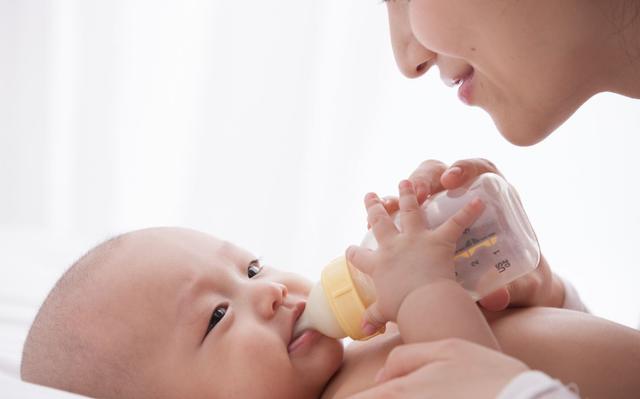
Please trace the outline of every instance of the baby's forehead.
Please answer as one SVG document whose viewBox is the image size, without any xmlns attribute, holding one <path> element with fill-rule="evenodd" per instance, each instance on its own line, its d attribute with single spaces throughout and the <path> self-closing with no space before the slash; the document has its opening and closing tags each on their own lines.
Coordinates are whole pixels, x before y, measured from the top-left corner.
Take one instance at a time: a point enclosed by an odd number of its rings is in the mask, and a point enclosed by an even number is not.
<svg viewBox="0 0 640 399">
<path fill-rule="evenodd" d="M 137 292 L 148 297 L 160 293 L 170 301 L 185 301 L 184 297 L 194 298 L 203 290 L 215 291 L 226 280 L 230 273 L 242 272 L 255 258 L 251 253 L 231 243 L 200 232 L 184 229 L 162 228 L 145 230 L 127 237 L 126 243 L 118 248 L 116 256 L 117 275 L 112 277 L 135 297 Z"/>
<path fill-rule="evenodd" d="M 146 256 L 151 259 L 160 260 L 164 259 L 179 262 L 185 265 L 212 264 L 218 264 L 225 266 L 236 263 L 241 263 L 252 257 L 250 253 L 232 243 L 198 231 L 180 228 L 158 228 L 139 231 L 134 233 L 129 241 L 136 256 Z"/>
</svg>

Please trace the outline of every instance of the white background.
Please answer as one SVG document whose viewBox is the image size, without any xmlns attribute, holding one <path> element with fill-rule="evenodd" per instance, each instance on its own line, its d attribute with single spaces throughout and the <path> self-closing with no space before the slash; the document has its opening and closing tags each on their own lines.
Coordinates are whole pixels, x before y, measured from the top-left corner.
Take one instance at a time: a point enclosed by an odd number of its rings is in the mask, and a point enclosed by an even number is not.
<svg viewBox="0 0 640 399">
<path fill-rule="evenodd" d="M 295 270 L 315 279 L 322 265 L 362 238 L 366 226 L 362 198 L 367 191 L 394 194 L 398 180 L 407 176 L 422 161 L 433 157 L 448 162 L 470 157 L 484 157 L 494 161 L 520 193 L 543 250 L 555 271 L 572 281 L 593 313 L 627 325 L 638 325 L 640 264 L 635 252 L 640 234 L 640 203 L 638 155 L 640 116 L 639 102 L 609 94 L 596 96 L 546 141 L 531 148 L 518 148 L 503 140 L 484 111 L 464 106 L 440 81 L 436 69 L 419 80 L 407 80 L 396 70 L 388 38 L 385 7 L 376 0 L 312 0 L 174 1 L 0 0 L 0 226 L 7 231 L 45 231 L 61 240 L 80 238 L 91 245 L 126 230 L 158 225 L 178 225 L 200 229 L 235 242 L 261 256 L 266 263 Z M 13 273 L 10 265 L 0 263 L 1 274 Z"/>
</svg>

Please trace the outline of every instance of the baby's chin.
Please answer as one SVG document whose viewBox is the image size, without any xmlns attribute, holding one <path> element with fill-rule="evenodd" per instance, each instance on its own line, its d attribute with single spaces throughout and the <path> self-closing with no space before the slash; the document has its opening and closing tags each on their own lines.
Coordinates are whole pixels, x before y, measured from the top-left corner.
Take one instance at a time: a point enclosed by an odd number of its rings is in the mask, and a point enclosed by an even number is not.
<svg viewBox="0 0 640 399">
<path fill-rule="evenodd" d="M 341 341 L 328 337 L 322 336 L 316 344 L 314 349 L 304 357 L 292 360 L 299 371 L 303 373 L 306 386 L 312 387 L 320 392 L 322 392 L 335 373 L 339 370 L 343 360 L 344 349 Z"/>
</svg>

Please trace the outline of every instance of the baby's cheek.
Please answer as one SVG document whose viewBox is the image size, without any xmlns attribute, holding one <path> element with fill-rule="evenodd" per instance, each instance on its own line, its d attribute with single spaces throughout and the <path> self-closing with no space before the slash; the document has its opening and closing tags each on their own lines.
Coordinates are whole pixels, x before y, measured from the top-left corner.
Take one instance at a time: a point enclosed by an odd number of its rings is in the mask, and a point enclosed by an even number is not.
<svg viewBox="0 0 640 399">
<path fill-rule="evenodd" d="M 283 272 L 281 282 L 286 285 L 289 293 L 297 295 L 306 296 L 308 295 L 312 286 L 312 282 L 304 277 L 300 275 L 293 273 L 284 273 Z"/>
<path fill-rule="evenodd" d="M 236 366 L 234 372 L 233 380 L 238 387 L 242 386 L 253 389 L 265 389 L 273 385 L 283 385 L 287 380 L 287 376 L 289 367 L 286 355 L 286 351 L 276 350 L 277 344 L 256 336 L 249 340 L 244 340 L 242 345 L 238 345 L 231 351 L 232 361 Z"/>
</svg>

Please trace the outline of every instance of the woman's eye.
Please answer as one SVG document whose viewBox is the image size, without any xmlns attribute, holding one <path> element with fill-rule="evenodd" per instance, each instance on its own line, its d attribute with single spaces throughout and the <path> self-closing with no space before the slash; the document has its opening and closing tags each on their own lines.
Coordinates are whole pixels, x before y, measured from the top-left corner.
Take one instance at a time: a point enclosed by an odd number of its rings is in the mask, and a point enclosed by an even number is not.
<svg viewBox="0 0 640 399">
<path fill-rule="evenodd" d="M 262 271 L 262 267 L 259 263 L 258 261 L 252 261 L 249 265 L 247 269 L 247 274 L 249 278 L 252 278 Z"/>
<path fill-rule="evenodd" d="M 205 336 L 214 328 L 216 324 L 222 320 L 225 315 L 227 311 L 227 308 L 222 306 L 218 306 L 220 307 L 215 308 L 212 314 L 206 331 Z"/>
</svg>

